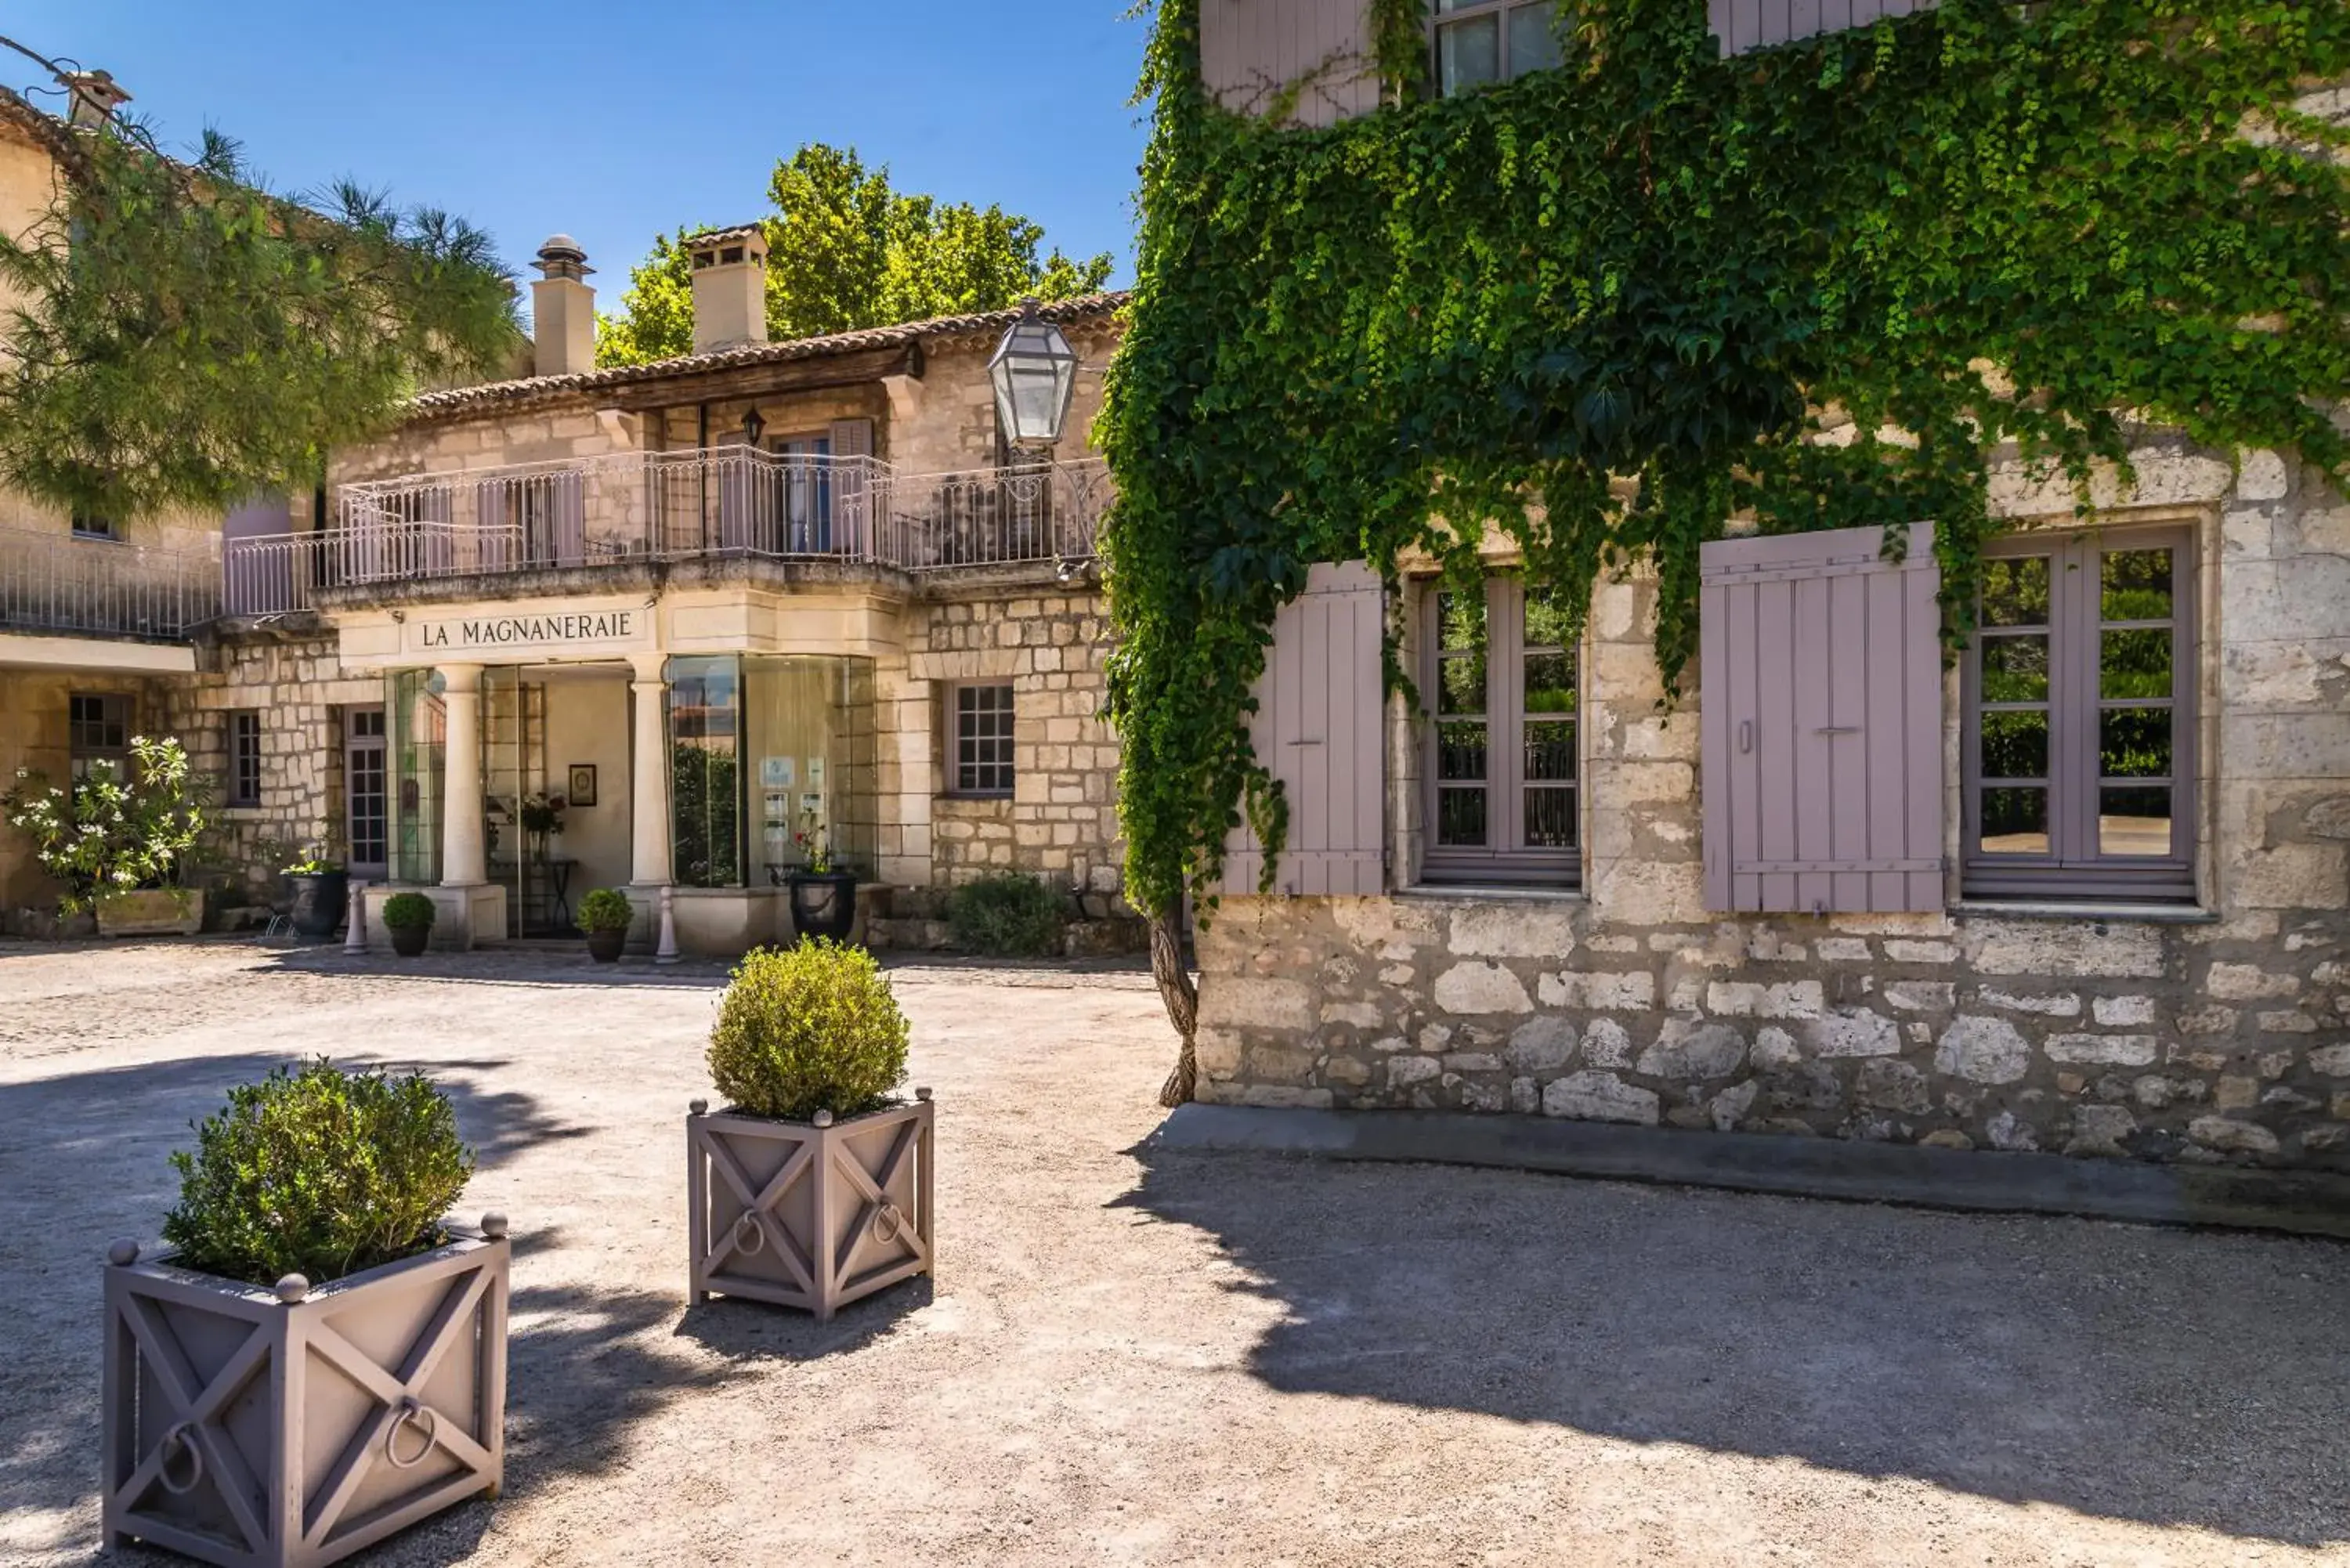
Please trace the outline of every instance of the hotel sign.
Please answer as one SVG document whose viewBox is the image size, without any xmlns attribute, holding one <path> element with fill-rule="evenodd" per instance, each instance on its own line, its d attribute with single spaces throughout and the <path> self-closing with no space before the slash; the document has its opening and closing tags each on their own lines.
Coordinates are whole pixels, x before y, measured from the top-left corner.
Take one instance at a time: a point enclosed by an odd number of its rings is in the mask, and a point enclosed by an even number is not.
<svg viewBox="0 0 2350 1568">
<path fill-rule="evenodd" d="M 638 639 L 643 610 L 631 608 L 585 612 L 493 616 L 421 623 L 416 630 L 416 649 L 425 652 L 452 654 L 466 651 L 536 651 L 558 653 L 586 645 L 603 645 Z"/>
</svg>

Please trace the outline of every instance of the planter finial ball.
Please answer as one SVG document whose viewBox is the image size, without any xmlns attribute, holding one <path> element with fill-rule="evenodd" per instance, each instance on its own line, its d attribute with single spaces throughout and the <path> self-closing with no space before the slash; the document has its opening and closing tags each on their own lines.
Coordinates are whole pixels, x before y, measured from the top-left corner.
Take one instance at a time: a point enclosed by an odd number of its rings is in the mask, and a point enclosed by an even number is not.
<svg viewBox="0 0 2350 1568">
<path fill-rule="evenodd" d="M 502 1211 L 491 1210 L 482 1216 L 480 1226 L 481 1233 L 487 1239 L 494 1240 L 506 1238 L 509 1229 L 508 1217 Z"/>
<path fill-rule="evenodd" d="M 918 1102 L 927 1103 L 931 1101 L 933 1092 L 931 1087 L 928 1085 L 918 1085 L 915 1090 L 915 1096 Z"/>
<path fill-rule="evenodd" d="M 690 1114 L 696 1116 L 707 1115 L 709 1104 L 707 1098 L 697 1097 L 690 1102 Z"/>
<path fill-rule="evenodd" d="M 291 1272 L 281 1278 L 275 1286 L 275 1293 L 281 1303 L 291 1304 L 303 1301 L 310 1291 L 310 1282 L 302 1273 Z"/>
<path fill-rule="evenodd" d="M 112 1241 L 108 1248 L 107 1257 L 109 1263 L 116 1266 L 128 1266 L 136 1262 L 140 1250 L 139 1242 L 135 1239 L 124 1238 Z"/>
<path fill-rule="evenodd" d="M 818 1109 L 812 1117 L 813 1125 L 819 1128 L 831 1127 L 834 1119 L 832 1112 L 827 1109 Z"/>
</svg>

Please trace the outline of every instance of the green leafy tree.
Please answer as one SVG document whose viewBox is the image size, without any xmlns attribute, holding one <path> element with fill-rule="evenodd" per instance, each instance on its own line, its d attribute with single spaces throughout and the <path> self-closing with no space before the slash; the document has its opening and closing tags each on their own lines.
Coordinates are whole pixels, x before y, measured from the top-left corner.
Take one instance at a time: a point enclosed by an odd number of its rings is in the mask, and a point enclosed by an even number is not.
<svg viewBox="0 0 2350 1568">
<path fill-rule="evenodd" d="M 1038 223 L 992 204 L 985 209 L 896 191 L 885 167 L 869 169 L 854 151 L 811 142 L 777 165 L 767 192 L 775 213 L 760 220 L 770 251 L 765 280 L 770 337 L 787 339 L 1008 306 L 1025 295 L 1054 300 L 1097 291 L 1105 286 L 1114 263 L 1107 253 L 1076 262 L 1055 248 L 1037 260 L 1045 235 Z M 599 319 L 597 359 L 603 365 L 639 364 L 691 351 L 691 266 L 683 242 L 707 224 L 657 237 L 652 255 L 631 272 L 624 316 Z"/>
<path fill-rule="evenodd" d="M 445 213 L 394 209 L 381 193 L 346 183 L 308 201 L 271 195 L 226 137 L 209 131 L 192 159 L 171 158 L 139 122 L 112 118 L 94 129 L 49 135 L 60 174 L 48 210 L 23 234 L 0 235 L 0 284 L 19 301 L 3 317 L 10 354 L 0 367 L 0 479 L 46 502 L 88 515 L 123 517 L 176 506 L 223 507 L 262 487 L 307 487 L 323 473 L 327 452 L 386 431 L 416 389 L 502 372 L 519 346 L 513 286 L 485 234 Z M 16 119 L 45 121 L 20 99 Z"/>
</svg>

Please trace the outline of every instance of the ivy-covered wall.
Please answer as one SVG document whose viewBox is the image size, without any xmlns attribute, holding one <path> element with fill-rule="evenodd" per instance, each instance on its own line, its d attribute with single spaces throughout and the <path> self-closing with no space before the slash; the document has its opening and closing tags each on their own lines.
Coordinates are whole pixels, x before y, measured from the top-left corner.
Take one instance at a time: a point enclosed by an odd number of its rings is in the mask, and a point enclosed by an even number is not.
<svg viewBox="0 0 2350 1568">
<path fill-rule="evenodd" d="M 1530 570 L 1585 606 L 1596 583 L 1639 557 L 1659 583 L 1654 639 L 1669 700 L 1694 647 L 1697 548 L 1742 512 L 1769 531 L 1934 519 L 1953 640 L 1963 637 L 1986 535 L 1985 453 L 2007 444 L 2086 488 L 2099 462 L 2127 467 L 2120 411 L 2176 427 L 2209 447 L 2286 449 L 2339 483 L 2350 442 L 2326 414 L 2350 389 L 2350 130 L 2314 90 L 2350 73 L 2350 6 L 2338 0 L 2083 0 L 2041 7 L 1977 0 L 1728 61 L 1704 31 L 1704 0 L 1586 0 L 1564 12 L 1565 65 L 1451 100 L 1423 96 L 1414 0 L 1370 0 L 1392 107 L 1324 130 L 1285 130 L 1215 108 L 1198 79 L 1199 0 L 1161 0 L 1142 88 L 1154 100 L 1133 313 L 1100 428 L 1122 494 L 1107 542 L 1119 645 L 1109 682 L 1123 743 L 1129 896 L 1157 912 L 1215 887 L 1225 834 L 1245 808 L 1276 842 L 1284 805 L 1247 748 L 1243 722 L 1272 613 L 1317 559 L 1388 562 L 1412 545 L 1461 562 L 1491 524 L 1515 537 Z M 1856 438 L 1822 442 L 1822 410 Z"/>
</svg>

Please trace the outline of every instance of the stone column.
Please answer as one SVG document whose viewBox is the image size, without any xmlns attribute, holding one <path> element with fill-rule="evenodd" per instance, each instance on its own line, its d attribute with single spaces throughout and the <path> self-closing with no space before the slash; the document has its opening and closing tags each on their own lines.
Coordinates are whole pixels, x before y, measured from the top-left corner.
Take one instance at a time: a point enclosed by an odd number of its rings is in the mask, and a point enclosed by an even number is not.
<svg viewBox="0 0 2350 1568">
<path fill-rule="evenodd" d="M 437 667 L 444 682 L 445 744 L 443 803 L 443 888 L 469 887 L 487 882 L 484 788 L 481 753 L 480 664 L 452 664 Z"/>
<path fill-rule="evenodd" d="M 634 736 L 630 800 L 632 836 L 631 884 L 646 888 L 668 884 L 672 877 L 668 758 L 664 711 L 666 686 L 663 675 L 666 656 L 659 653 L 631 654 Z"/>
</svg>

